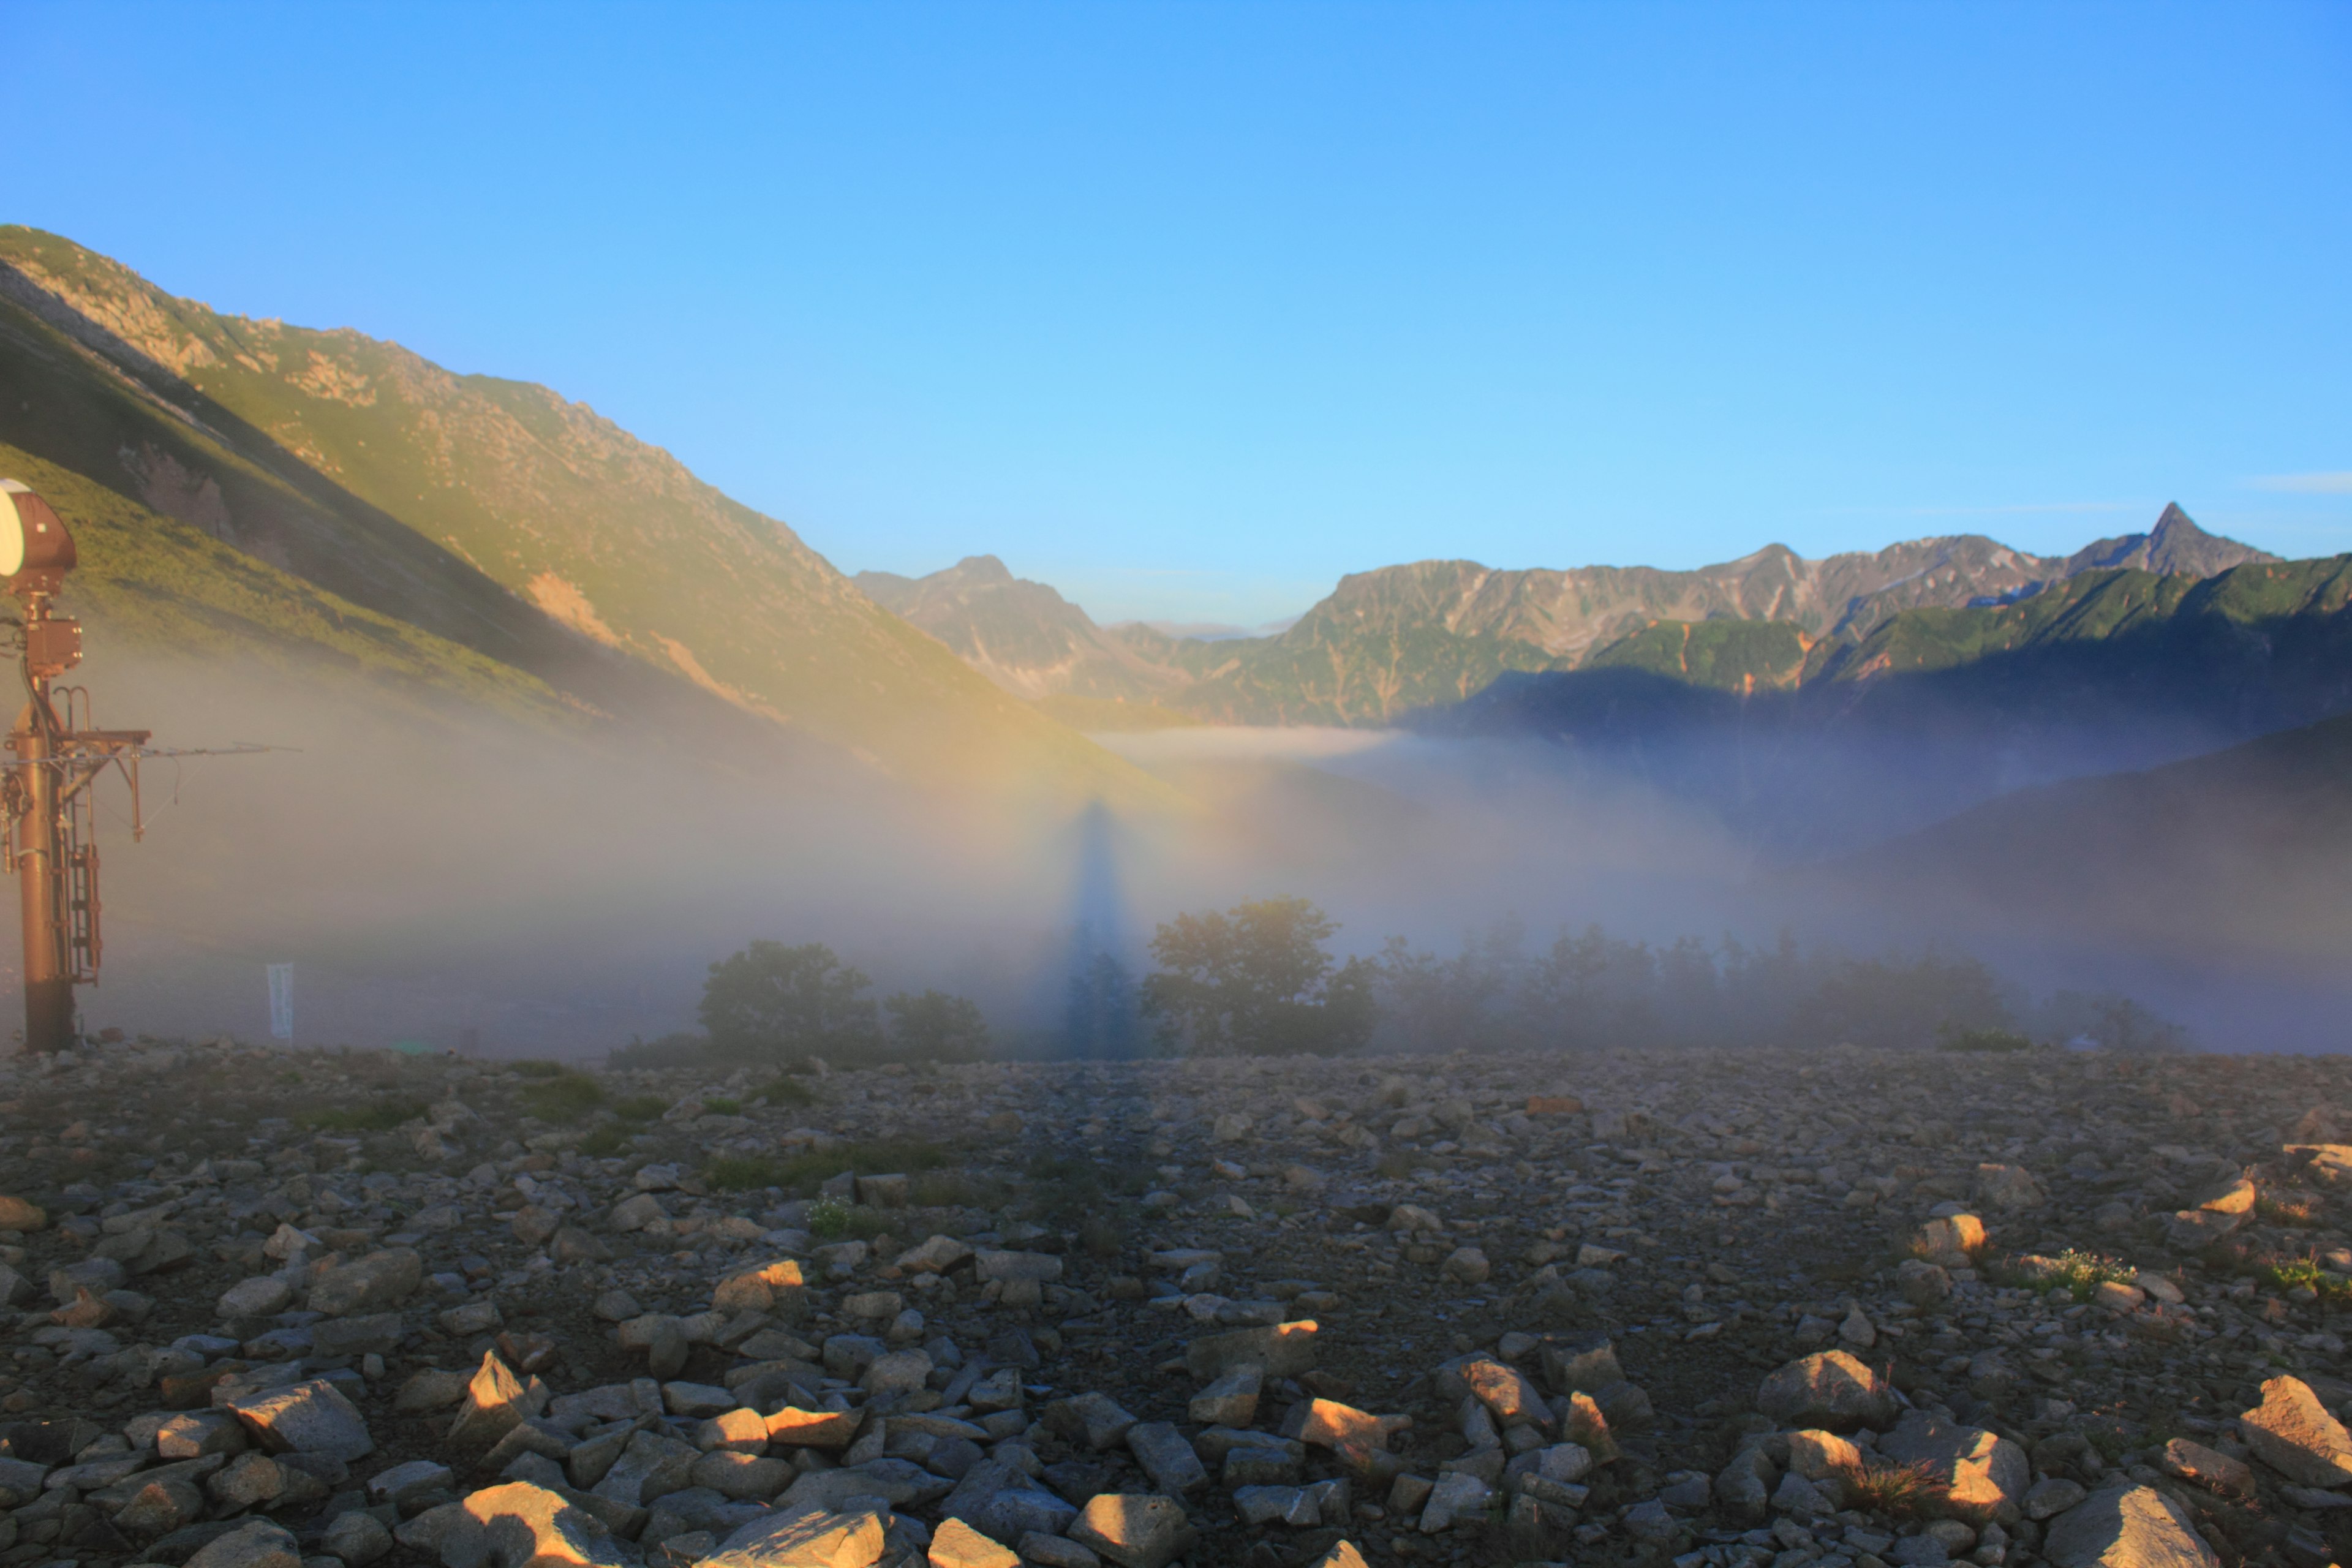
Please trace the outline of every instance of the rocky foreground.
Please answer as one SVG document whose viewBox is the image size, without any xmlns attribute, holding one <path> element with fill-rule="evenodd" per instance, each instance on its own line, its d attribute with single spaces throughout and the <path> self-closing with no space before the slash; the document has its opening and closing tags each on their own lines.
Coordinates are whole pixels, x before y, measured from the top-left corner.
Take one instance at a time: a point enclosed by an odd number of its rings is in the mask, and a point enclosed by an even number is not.
<svg viewBox="0 0 2352 1568">
<path fill-rule="evenodd" d="M 2352 1551 L 2345 1344 L 2352 1075 L 2336 1060 L 1814 1053 L 951 1067 L 927 1070 L 603 1074 L 368 1053 L 279 1053 L 216 1044 L 117 1044 L 0 1068 L 0 1294 L 10 1310 L 0 1400 L 0 1563 L 269 1568 L 724 1563 L 725 1568 L 1605 1562 L 1736 1565 L 2327 1564 Z"/>
</svg>

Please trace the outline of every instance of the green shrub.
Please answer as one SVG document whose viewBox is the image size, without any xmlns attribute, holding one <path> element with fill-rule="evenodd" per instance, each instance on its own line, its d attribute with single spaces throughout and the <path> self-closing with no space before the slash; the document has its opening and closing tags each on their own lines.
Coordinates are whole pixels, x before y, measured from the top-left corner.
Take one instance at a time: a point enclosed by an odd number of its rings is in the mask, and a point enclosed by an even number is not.
<svg viewBox="0 0 2352 1568">
<path fill-rule="evenodd" d="M 722 1097 L 709 1100 L 704 1102 L 705 1114 L 727 1115 L 731 1116 L 740 1114 L 741 1102 L 734 1099 Z"/>
<path fill-rule="evenodd" d="M 788 1189 L 792 1184 L 783 1179 L 782 1163 L 769 1157 L 758 1155 L 728 1155 L 714 1159 L 704 1169 L 704 1180 L 713 1189 L 724 1191 L 751 1191 L 772 1187 Z"/>
<path fill-rule="evenodd" d="M 631 1133 L 619 1123 L 605 1122 L 592 1130 L 577 1146 L 577 1152 L 591 1158 L 604 1158 L 625 1152 L 632 1147 Z"/>
<path fill-rule="evenodd" d="M 812 1205 L 806 1216 L 808 1228 L 813 1236 L 820 1239 L 828 1240 L 838 1238 L 847 1229 L 850 1215 L 849 1207 L 832 1198 L 824 1198 Z"/>
<path fill-rule="evenodd" d="M 571 1070 L 562 1064 L 543 1059 L 524 1059 L 509 1064 L 509 1070 L 524 1079 L 552 1079 L 563 1076 Z"/>
<path fill-rule="evenodd" d="M 2034 1043 L 2029 1037 L 2008 1030 L 1996 1028 L 1971 1028 L 1948 1034 L 1937 1042 L 1937 1049 L 1949 1052 L 1970 1053 L 2017 1053 L 2033 1050 Z"/>
<path fill-rule="evenodd" d="M 660 1097 L 653 1095 L 638 1095 L 625 1098 L 613 1103 L 610 1109 L 624 1121 L 641 1123 L 657 1121 L 668 1110 L 668 1102 Z"/>
<path fill-rule="evenodd" d="M 569 1121 L 582 1117 L 602 1103 L 605 1094 L 599 1081 L 585 1075 L 566 1072 L 533 1084 L 522 1092 L 521 1100 L 530 1113 L 547 1121 Z"/>
<path fill-rule="evenodd" d="M 814 1090 L 800 1078 L 787 1075 L 779 1077 L 767 1084 L 751 1091 L 752 1099 L 764 1098 L 772 1105 L 807 1106 L 815 1103 L 817 1097 Z"/>
<path fill-rule="evenodd" d="M 2256 1278 L 2263 1284 L 2283 1294 L 2307 1286 L 2313 1289 L 2320 1299 L 2340 1308 L 2352 1298 L 2352 1279 L 2325 1269 L 2314 1258 L 2284 1258 L 2260 1267 Z"/>
</svg>

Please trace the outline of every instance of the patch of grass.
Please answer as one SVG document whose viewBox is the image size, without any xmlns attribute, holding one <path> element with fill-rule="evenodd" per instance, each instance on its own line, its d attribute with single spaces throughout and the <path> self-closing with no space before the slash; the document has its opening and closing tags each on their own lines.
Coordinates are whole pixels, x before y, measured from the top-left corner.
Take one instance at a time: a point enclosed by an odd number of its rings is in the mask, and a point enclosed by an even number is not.
<svg viewBox="0 0 2352 1568">
<path fill-rule="evenodd" d="M 1939 1040 L 1936 1048 L 1942 1051 L 1966 1053 L 2019 1053 L 2033 1050 L 2034 1043 L 2030 1037 L 2013 1031 L 1990 1028 L 1978 1028 L 1956 1032 Z"/>
<path fill-rule="evenodd" d="M 872 1240 L 889 1234 L 893 1221 L 886 1211 L 860 1205 L 850 1207 L 845 1227 L 845 1235 L 854 1239 Z"/>
<path fill-rule="evenodd" d="M 833 1199 L 819 1199 L 811 1205 L 806 1216 L 808 1227 L 812 1235 L 821 1240 L 838 1239 L 847 1228 L 850 1214 L 849 1207 Z"/>
<path fill-rule="evenodd" d="M 775 1187 L 787 1188 L 791 1184 L 782 1178 L 782 1163 L 770 1157 L 758 1155 L 728 1155 L 716 1158 L 704 1167 L 703 1175 L 706 1183 L 717 1191 L 750 1191 Z"/>
<path fill-rule="evenodd" d="M 668 1110 L 668 1102 L 656 1095 L 638 1095 L 625 1098 L 613 1103 L 610 1109 L 624 1121 L 643 1123 L 658 1120 Z"/>
<path fill-rule="evenodd" d="M 1841 1476 L 1849 1507 L 1897 1521 L 1940 1515 L 1947 1498 L 1947 1489 L 1926 1463 L 1898 1464 L 1867 1459 L 1860 1470 Z"/>
<path fill-rule="evenodd" d="M 981 1194 L 978 1185 L 962 1172 L 950 1170 L 921 1173 L 911 1178 L 909 1185 L 909 1203 L 919 1207 L 974 1206 L 979 1203 Z"/>
<path fill-rule="evenodd" d="M 1126 1166 L 1112 1168 L 1089 1158 L 1040 1154 L 1031 1160 L 1025 1173 L 1035 1189 L 1033 1195 L 1039 1219 L 1056 1227 L 1075 1226 L 1089 1217 L 1115 1208 L 1118 1199 L 1139 1197 L 1149 1184 L 1142 1171 Z"/>
<path fill-rule="evenodd" d="M 727 1183 L 732 1189 L 773 1186 L 794 1192 L 807 1190 L 845 1171 L 863 1175 L 898 1173 L 913 1175 L 942 1169 L 959 1160 L 957 1150 L 903 1138 L 853 1143 L 821 1152 L 810 1152 L 781 1159 L 766 1156 L 730 1156 L 715 1162 L 706 1170 L 706 1179 L 722 1185 L 721 1169 L 740 1173 L 740 1180 Z M 755 1166 L 761 1179 L 755 1181 L 747 1179 Z"/>
<path fill-rule="evenodd" d="M 2137 1272 L 2131 1266 L 2104 1255 L 2072 1249 L 2053 1257 L 2004 1259 L 1990 1269 L 1994 1284 L 2046 1291 L 2063 1288 L 2077 1301 L 2088 1301 L 2101 1284 L 2110 1282 L 2131 1283 Z"/>
<path fill-rule="evenodd" d="M 2260 1216 L 2274 1224 L 2295 1226 L 2307 1226 L 2319 1216 L 2323 1205 L 2317 1194 L 2292 1190 L 2281 1190 L 2262 1195 L 2257 1199 L 2256 1211 Z"/>
<path fill-rule="evenodd" d="M 2352 1300 L 2352 1279 L 2324 1268 L 2312 1258 L 2279 1259 L 2261 1267 L 2256 1274 L 2260 1282 L 2284 1294 L 2305 1287 L 2311 1288 L 2320 1299 L 2338 1305 Z"/>
<path fill-rule="evenodd" d="M 427 1108 L 421 1102 L 405 1100 L 383 1100 L 366 1105 L 326 1107 L 304 1114 L 298 1119 L 305 1127 L 320 1131 L 388 1131 L 425 1114 Z"/>
<path fill-rule="evenodd" d="M 577 1146 L 577 1152 L 587 1158 L 604 1158 L 622 1153 L 633 1147 L 629 1131 L 621 1124 L 607 1122 L 593 1129 L 584 1136 Z"/>
<path fill-rule="evenodd" d="M 562 1077 L 570 1070 L 562 1064 L 552 1061 L 538 1059 L 526 1059 L 510 1063 L 508 1069 L 524 1079 L 553 1079 Z"/>
<path fill-rule="evenodd" d="M 782 1076 L 751 1091 L 752 1099 L 764 1098 L 772 1105 L 809 1106 L 816 1102 L 817 1095 L 801 1078 Z"/>
<path fill-rule="evenodd" d="M 569 1121 L 589 1113 L 605 1100 L 602 1084 L 585 1075 L 565 1072 L 530 1086 L 520 1097 L 526 1109 L 536 1117 L 547 1121 Z"/>
<path fill-rule="evenodd" d="M 741 1102 L 734 1099 L 722 1097 L 711 1099 L 704 1102 L 705 1114 L 709 1114 L 732 1116 L 740 1114 Z"/>
</svg>

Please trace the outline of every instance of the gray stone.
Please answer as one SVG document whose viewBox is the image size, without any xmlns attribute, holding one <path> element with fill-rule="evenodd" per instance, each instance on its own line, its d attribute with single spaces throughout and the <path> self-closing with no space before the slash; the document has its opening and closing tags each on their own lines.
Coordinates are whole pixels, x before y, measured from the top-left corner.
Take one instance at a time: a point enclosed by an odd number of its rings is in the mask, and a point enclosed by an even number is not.
<svg viewBox="0 0 2352 1568">
<path fill-rule="evenodd" d="M 420 1287 L 423 1278 L 422 1259 L 413 1248 L 396 1247 L 380 1250 L 356 1261 L 323 1271 L 312 1279 L 307 1300 L 308 1308 L 331 1317 L 382 1310 L 398 1305 Z"/>
<path fill-rule="evenodd" d="M 324 1380 L 314 1379 L 283 1387 L 223 1396 L 219 1389 L 215 1390 L 215 1404 L 236 1416 L 269 1453 L 296 1451 L 330 1456 L 349 1464 L 373 1451 L 374 1445 L 362 1415 L 341 1392 Z"/>
<path fill-rule="evenodd" d="M 222 1535 L 190 1556 L 184 1568 L 301 1568 L 301 1556 L 293 1533 L 268 1519 L 255 1519 Z"/>
<path fill-rule="evenodd" d="M 1069 1528 L 1070 1538 L 1121 1568 L 1162 1568 L 1191 1547 L 1196 1536 L 1181 1503 L 1165 1496 L 1103 1493 L 1090 1500 Z"/>
<path fill-rule="evenodd" d="M 1832 1431 L 1848 1432 L 1864 1426 L 1882 1429 L 1894 1422 L 1897 1410 L 1893 1389 L 1865 1364 L 1845 1351 L 1829 1351 L 1815 1353 L 1780 1368 L 1764 1381 L 1757 1397 L 1757 1409 L 1784 1426 L 1817 1426 Z"/>
<path fill-rule="evenodd" d="M 2352 1435 L 2326 1410 L 2306 1383 L 2284 1374 L 2263 1383 L 2263 1403 L 2240 1417 L 2244 1440 L 2255 1455 L 2293 1479 L 2315 1487 L 2336 1487 L 2352 1480 Z"/>
<path fill-rule="evenodd" d="M 2219 1568 L 2219 1557 L 2195 1531 L 2192 1520 L 2179 1506 L 2151 1487 L 2134 1485 L 2105 1489 L 2050 1522 L 2044 1539 L 2042 1554 L 2058 1568 Z"/>
<path fill-rule="evenodd" d="M 1127 1446 L 1155 1486 L 1162 1492 L 1181 1496 L 1208 1484 L 1208 1473 L 1190 1443 L 1170 1423 L 1143 1423 L 1131 1426 L 1125 1434 Z"/>
</svg>

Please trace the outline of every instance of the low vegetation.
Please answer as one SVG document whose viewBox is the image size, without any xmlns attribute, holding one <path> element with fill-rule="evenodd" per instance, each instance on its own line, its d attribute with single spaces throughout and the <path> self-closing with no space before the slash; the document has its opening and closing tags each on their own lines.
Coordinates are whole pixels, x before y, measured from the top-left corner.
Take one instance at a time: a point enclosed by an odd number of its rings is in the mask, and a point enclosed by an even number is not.
<svg viewBox="0 0 2352 1568">
<path fill-rule="evenodd" d="M 389 1131 L 425 1115 L 427 1108 L 420 1102 L 400 1099 L 379 1100 L 361 1105 L 323 1107 L 302 1114 L 299 1119 L 302 1126 L 321 1131 Z"/>
</svg>

